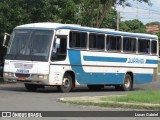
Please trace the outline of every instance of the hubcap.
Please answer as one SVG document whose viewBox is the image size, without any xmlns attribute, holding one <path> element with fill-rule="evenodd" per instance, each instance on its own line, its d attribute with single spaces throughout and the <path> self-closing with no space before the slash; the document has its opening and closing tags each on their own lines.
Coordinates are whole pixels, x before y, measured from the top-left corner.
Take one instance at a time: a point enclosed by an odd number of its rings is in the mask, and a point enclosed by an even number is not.
<svg viewBox="0 0 160 120">
<path fill-rule="evenodd" d="M 64 78 L 63 82 L 63 86 L 64 88 L 68 88 L 70 85 L 70 81 L 68 80 L 70 79 Z"/>
<path fill-rule="evenodd" d="M 126 88 L 129 88 L 130 86 L 130 79 L 127 77 L 126 77 L 124 82 L 126 82 L 124 84 Z"/>
</svg>

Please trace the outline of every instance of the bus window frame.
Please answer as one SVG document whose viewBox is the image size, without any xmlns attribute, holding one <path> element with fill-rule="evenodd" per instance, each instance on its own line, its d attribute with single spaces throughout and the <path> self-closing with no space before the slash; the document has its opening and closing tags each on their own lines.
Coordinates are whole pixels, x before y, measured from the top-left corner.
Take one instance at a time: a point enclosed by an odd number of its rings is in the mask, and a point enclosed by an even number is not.
<svg viewBox="0 0 160 120">
<path fill-rule="evenodd" d="M 117 36 L 121 38 L 121 41 L 120 50 L 107 50 L 106 46 L 105 48 L 107 52 L 116 53 L 122 53 L 122 40 L 123 36 L 122 35 L 112 34 L 107 34 L 106 37 L 105 41 L 106 39 L 106 45 L 107 43 L 107 37 L 110 36 Z"/>
<path fill-rule="evenodd" d="M 88 35 L 88 40 L 87 38 L 88 42 L 88 50 L 91 51 L 105 51 L 105 43 L 106 37 L 105 39 L 106 34 L 102 33 L 89 32 Z M 104 42 L 103 40 L 104 44 L 103 49 L 90 48 L 89 46 L 90 44 L 89 45 L 90 40 L 89 37 L 90 39 L 90 34 L 103 35 L 104 37 Z"/>
<path fill-rule="evenodd" d="M 128 54 L 126 53 L 131 54 L 136 54 L 138 50 L 137 48 L 138 42 L 137 44 L 138 40 L 137 42 L 137 37 L 125 36 L 123 36 L 122 40 L 122 49 L 123 53 L 124 53 Z M 129 38 L 134 38 L 136 42 L 135 43 L 135 51 L 126 51 L 123 49 L 124 45 L 123 47 L 124 40 L 124 37 Z"/>
<path fill-rule="evenodd" d="M 144 55 L 151 55 L 151 43 L 151 39 L 146 38 L 138 38 L 137 43 L 137 54 Z M 149 53 L 143 52 L 139 52 L 139 40 L 143 40 L 144 39 L 146 42 L 148 40 L 150 43 L 150 47 L 149 45 L 150 49 L 149 47 Z"/>
<path fill-rule="evenodd" d="M 151 39 L 150 42 L 151 42 L 150 45 L 150 55 L 155 56 L 159 55 L 158 54 L 158 50 L 159 52 L 158 47 L 158 41 L 155 39 Z M 151 51 L 152 47 L 152 41 L 156 41 L 156 51 L 157 49 L 156 53 L 152 53 L 152 49 Z"/>
<path fill-rule="evenodd" d="M 70 30 L 69 32 L 68 39 L 68 43 L 67 47 L 68 45 L 67 49 L 78 50 L 83 50 L 83 51 L 88 49 L 88 32 L 86 31 L 81 31 L 75 30 Z M 78 33 L 82 32 L 87 34 L 86 43 L 86 47 L 85 48 L 75 47 L 71 48 L 73 47 L 70 47 L 70 33 L 73 32 L 78 32 Z"/>
</svg>

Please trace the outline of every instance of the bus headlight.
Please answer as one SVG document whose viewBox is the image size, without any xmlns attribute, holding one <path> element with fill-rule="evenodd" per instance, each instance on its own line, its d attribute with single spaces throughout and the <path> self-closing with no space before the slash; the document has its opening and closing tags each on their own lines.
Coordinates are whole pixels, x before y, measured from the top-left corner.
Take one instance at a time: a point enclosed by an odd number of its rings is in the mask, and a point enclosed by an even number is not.
<svg viewBox="0 0 160 120">
<path fill-rule="evenodd" d="M 15 75 L 12 73 L 4 73 L 3 75 L 5 76 L 12 77 Z"/>
<path fill-rule="evenodd" d="M 41 79 L 46 79 L 44 80 L 48 79 L 48 75 L 39 75 L 38 78 Z"/>
<path fill-rule="evenodd" d="M 38 75 L 34 74 L 33 75 L 32 73 L 31 78 L 37 79 L 38 77 Z"/>
<path fill-rule="evenodd" d="M 3 76 L 9 76 L 9 73 L 3 73 Z"/>
</svg>

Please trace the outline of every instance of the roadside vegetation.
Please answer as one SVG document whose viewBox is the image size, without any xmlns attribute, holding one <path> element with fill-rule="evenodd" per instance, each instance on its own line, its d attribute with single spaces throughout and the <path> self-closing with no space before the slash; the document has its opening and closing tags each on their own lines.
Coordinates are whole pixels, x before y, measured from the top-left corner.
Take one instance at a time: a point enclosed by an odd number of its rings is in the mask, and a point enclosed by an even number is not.
<svg viewBox="0 0 160 120">
<path fill-rule="evenodd" d="M 92 97 L 82 97 L 72 98 L 68 98 L 61 100 L 64 102 L 75 104 L 91 106 L 111 107 L 116 108 L 121 108 L 136 109 L 153 110 L 160 110 L 160 89 L 159 91 L 151 90 L 144 90 L 142 91 L 135 91 L 131 92 L 126 95 L 120 96 L 110 96 Z"/>
<path fill-rule="evenodd" d="M 158 72 L 160 75 L 160 62 L 158 62 Z"/>
<path fill-rule="evenodd" d="M 160 89 L 159 91 L 151 90 L 145 90 L 141 91 L 136 91 L 129 93 L 128 94 L 124 96 L 112 97 L 102 97 L 101 100 L 105 101 L 109 101 L 122 102 L 133 103 L 137 103 L 142 104 L 140 103 L 153 104 L 160 104 Z"/>
</svg>

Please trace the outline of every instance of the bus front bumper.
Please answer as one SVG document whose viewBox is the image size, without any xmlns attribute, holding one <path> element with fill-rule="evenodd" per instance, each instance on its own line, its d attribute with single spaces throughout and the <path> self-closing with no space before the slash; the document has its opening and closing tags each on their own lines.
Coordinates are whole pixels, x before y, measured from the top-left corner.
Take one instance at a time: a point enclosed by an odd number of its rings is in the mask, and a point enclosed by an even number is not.
<svg viewBox="0 0 160 120">
<path fill-rule="evenodd" d="M 49 79 L 48 75 L 44 75 L 40 74 L 39 75 L 35 74 L 28 74 L 14 73 L 8 73 L 7 72 L 3 73 L 3 75 L 4 81 L 9 82 L 19 82 L 28 83 L 35 84 L 48 85 L 49 84 L 49 80 L 47 79 Z"/>
</svg>

